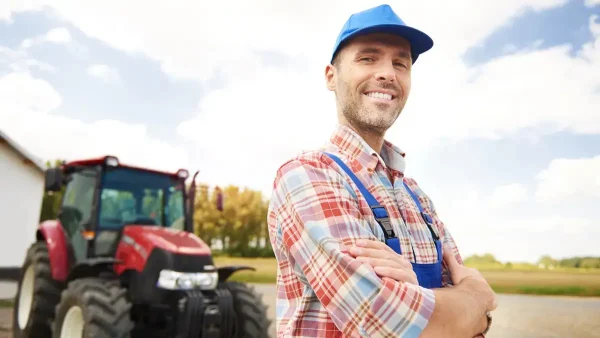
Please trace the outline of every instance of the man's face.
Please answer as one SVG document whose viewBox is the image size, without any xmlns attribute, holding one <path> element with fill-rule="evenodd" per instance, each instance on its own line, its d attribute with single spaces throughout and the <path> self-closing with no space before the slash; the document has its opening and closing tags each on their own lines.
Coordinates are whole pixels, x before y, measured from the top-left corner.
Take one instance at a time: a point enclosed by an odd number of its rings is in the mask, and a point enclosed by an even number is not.
<svg viewBox="0 0 600 338">
<path fill-rule="evenodd" d="M 369 131 L 382 134 L 395 122 L 406 102 L 410 91 L 411 81 L 411 68 L 410 45 L 406 40 L 400 37 L 386 34 L 371 34 L 355 38 L 344 47 L 339 53 L 334 67 L 328 66 L 326 70 L 326 77 L 328 88 L 335 91 L 338 105 L 344 118 L 355 127 L 365 131 Z"/>
</svg>

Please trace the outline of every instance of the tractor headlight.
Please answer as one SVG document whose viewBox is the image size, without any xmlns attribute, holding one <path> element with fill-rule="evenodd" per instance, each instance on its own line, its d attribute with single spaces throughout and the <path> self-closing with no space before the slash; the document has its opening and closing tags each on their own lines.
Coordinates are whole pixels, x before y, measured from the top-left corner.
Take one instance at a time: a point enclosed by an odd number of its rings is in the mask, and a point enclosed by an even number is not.
<svg viewBox="0 0 600 338">
<path fill-rule="evenodd" d="M 162 270 L 157 281 L 157 286 L 161 288 L 173 290 L 188 290 L 192 289 L 211 290 L 216 288 L 218 281 L 218 273 L 216 272 L 183 273 L 170 270 Z"/>
</svg>

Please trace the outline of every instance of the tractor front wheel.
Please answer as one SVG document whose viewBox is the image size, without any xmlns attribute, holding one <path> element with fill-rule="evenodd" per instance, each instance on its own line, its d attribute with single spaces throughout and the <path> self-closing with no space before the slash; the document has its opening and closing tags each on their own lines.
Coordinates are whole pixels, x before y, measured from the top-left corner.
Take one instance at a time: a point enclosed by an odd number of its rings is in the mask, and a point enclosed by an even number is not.
<svg viewBox="0 0 600 338">
<path fill-rule="evenodd" d="M 59 302 L 62 284 L 52 279 L 47 244 L 43 241 L 39 241 L 32 244 L 28 250 L 26 256 L 22 269 L 21 277 L 19 281 L 14 303 L 13 314 L 13 333 L 14 337 L 49 337 L 51 334 L 51 323 L 53 319 L 55 306 Z"/>
<path fill-rule="evenodd" d="M 220 285 L 220 288 L 225 288 L 232 294 L 235 317 L 234 332 L 233 337 L 238 338 L 265 338 L 269 337 L 269 331 L 270 321 L 267 314 L 267 307 L 264 303 L 260 294 L 256 292 L 253 287 L 242 283 L 230 281 Z"/>
<path fill-rule="evenodd" d="M 56 309 L 56 316 L 53 329 L 53 338 L 89 337 L 108 338 L 128 338 L 134 325 L 130 318 L 131 305 L 126 296 L 126 290 L 122 288 L 117 281 L 107 280 L 99 278 L 85 278 L 78 280 L 72 281 L 63 292 L 61 300 Z"/>
</svg>

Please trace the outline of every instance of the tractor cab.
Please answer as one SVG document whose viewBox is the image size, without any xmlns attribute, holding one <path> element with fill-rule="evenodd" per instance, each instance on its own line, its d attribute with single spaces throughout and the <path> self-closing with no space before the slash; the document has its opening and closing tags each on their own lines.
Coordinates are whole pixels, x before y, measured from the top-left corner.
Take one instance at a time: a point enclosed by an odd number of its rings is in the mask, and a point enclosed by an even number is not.
<svg viewBox="0 0 600 338">
<path fill-rule="evenodd" d="M 193 212 L 196 171 L 188 192 L 185 183 L 189 173 L 182 169 L 172 173 L 124 165 L 115 157 L 107 156 L 102 158 L 69 162 L 46 171 L 46 191 L 61 191 L 63 195 L 57 220 L 44 220 L 38 227 L 36 237 L 27 252 L 15 297 L 13 331 L 16 337 L 81 337 L 91 334 L 98 338 L 121 337 L 204 337 L 261 338 L 267 336 L 270 324 L 265 303 L 252 286 L 228 280 L 237 271 L 255 269 L 249 266 L 216 266 L 209 245 L 193 232 Z M 217 198 L 217 209 L 223 210 L 222 196 Z"/>
<path fill-rule="evenodd" d="M 164 172 L 129 166 L 120 164 L 118 159 L 112 155 L 96 159 L 76 161 L 66 163 L 59 167 L 46 170 L 46 191 L 59 191 L 64 188 L 62 200 L 58 218 L 73 249 L 73 257 L 76 262 L 95 257 L 113 257 L 123 229 L 127 225 L 137 225 L 158 226 L 193 232 L 193 223 L 187 207 L 189 196 L 193 199 L 194 192 L 186 193 L 185 181 L 188 177 L 188 171 L 181 169 L 174 173 Z M 193 183 L 191 189 L 196 189 Z"/>
</svg>

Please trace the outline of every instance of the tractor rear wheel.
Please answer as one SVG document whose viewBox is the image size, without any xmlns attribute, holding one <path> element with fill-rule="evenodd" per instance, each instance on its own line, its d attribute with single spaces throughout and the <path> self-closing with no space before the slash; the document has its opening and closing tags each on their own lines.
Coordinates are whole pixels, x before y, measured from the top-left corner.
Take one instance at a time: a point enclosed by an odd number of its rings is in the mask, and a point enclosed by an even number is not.
<svg viewBox="0 0 600 338">
<path fill-rule="evenodd" d="M 238 338 L 265 338 L 269 337 L 269 331 L 270 321 L 267 314 L 267 307 L 264 303 L 260 294 L 256 292 L 253 287 L 242 283 L 230 281 L 221 284 L 219 288 L 227 288 L 232 295 L 235 317 L 234 332 L 233 337 Z"/>
<path fill-rule="evenodd" d="M 129 338 L 134 325 L 130 318 L 131 305 L 127 299 L 126 290 L 121 287 L 117 281 L 95 278 L 84 278 L 69 283 L 67 289 L 63 291 L 61 300 L 56 309 L 56 317 L 54 322 L 53 333 L 54 338 L 88 337 L 109 338 Z"/>
<path fill-rule="evenodd" d="M 44 241 L 39 241 L 32 244 L 27 251 L 16 293 L 13 310 L 13 337 L 51 337 L 51 325 L 54 315 L 55 306 L 59 303 L 62 284 L 52 279 L 51 272 L 50 263 L 47 245 Z"/>
</svg>

